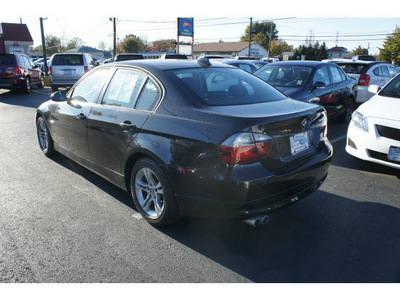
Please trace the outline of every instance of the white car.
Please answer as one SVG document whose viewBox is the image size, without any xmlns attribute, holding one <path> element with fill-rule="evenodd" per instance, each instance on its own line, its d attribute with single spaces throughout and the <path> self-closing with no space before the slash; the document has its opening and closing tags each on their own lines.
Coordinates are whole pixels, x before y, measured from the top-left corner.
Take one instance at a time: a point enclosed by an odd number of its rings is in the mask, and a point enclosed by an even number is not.
<svg viewBox="0 0 400 300">
<path fill-rule="evenodd" d="M 348 75 L 356 80 L 358 84 L 358 92 L 356 100 L 357 103 L 363 103 L 369 100 L 374 94 L 368 91 L 369 86 L 373 85 L 377 85 L 383 87 L 388 81 L 399 73 L 397 69 L 393 65 L 383 62 L 369 61 L 355 60 L 357 61 L 349 60 L 337 60 L 333 62 L 340 66 Z"/>
<path fill-rule="evenodd" d="M 369 91 L 376 94 L 370 100 L 363 104 L 353 113 L 351 122 L 348 127 L 347 138 L 346 151 L 350 154 L 358 158 L 387 166 L 400 169 L 400 74 L 388 82 L 378 93 L 379 85 L 373 85 L 369 87 Z"/>
</svg>

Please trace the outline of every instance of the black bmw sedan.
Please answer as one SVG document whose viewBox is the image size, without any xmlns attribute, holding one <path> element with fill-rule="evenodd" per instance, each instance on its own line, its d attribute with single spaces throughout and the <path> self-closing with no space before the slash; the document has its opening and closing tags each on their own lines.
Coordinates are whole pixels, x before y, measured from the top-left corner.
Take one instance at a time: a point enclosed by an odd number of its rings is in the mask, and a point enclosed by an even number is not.
<svg viewBox="0 0 400 300">
<path fill-rule="evenodd" d="M 53 93 L 50 100 L 44 103 L 37 109 L 36 118 L 38 140 L 41 149 L 47 157 L 59 152 L 107 179 L 121 188 L 129 191 L 138 210 L 149 223 L 162 227 L 176 221 L 182 216 L 199 216 L 211 218 L 238 217 L 254 225 L 260 223 L 270 211 L 295 202 L 316 190 L 326 178 L 333 150 L 327 138 L 327 121 L 326 112 L 322 106 L 291 100 L 258 78 L 237 68 L 225 64 L 211 63 L 205 57 L 196 61 L 154 60 L 142 60 L 108 64 L 94 69 L 79 80 L 65 95 L 60 92 Z"/>
<path fill-rule="evenodd" d="M 353 112 L 358 90 L 356 81 L 348 76 L 341 68 L 334 64 L 314 61 L 286 61 L 266 65 L 253 73 L 292 99 L 323 105 L 327 112 L 329 118 L 339 117 L 343 121 L 347 123 L 351 120 L 351 116 Z"/>
</svg>

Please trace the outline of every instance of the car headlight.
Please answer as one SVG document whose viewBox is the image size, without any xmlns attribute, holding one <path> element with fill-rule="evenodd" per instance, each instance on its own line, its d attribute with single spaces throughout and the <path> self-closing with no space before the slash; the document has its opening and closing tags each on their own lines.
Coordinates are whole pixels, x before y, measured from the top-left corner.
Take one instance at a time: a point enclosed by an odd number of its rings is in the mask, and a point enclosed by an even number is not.
<svg viewBox="0 0 400 300">
<path fill-rule="evenodd" d="M 352 117 L 352 121 L 353 121 L 355 126 L 359 127 L 359 128 L 368 132 L 369 130 L 368 123 L 368 119 L 362 114 L 356 110 L 356 111 L 353 112 Z"/>
</svg>

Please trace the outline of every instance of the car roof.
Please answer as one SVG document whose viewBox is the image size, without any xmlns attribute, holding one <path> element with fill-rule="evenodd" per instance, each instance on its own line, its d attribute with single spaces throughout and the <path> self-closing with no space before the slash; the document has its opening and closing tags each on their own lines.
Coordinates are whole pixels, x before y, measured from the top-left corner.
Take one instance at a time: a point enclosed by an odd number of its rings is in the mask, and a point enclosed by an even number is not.
<svg viewBox="0 0 400 300">
<path fill-rule="evenodd" d="M 166 70 L 180 69 L 195 68 L 204 68 L 195 60 L 170 59 L 167 60 L 159 59 L 155 59 L 151 60 L 136 60 L 116 62 L 106 65 L 109 66 L 134 66 L 143 68 L 148 69 L 157 69 L 165 71 Z M 211 66 L 209 67 L 216 67 L 231 68 L 235 69 L 235 67 L 232 67 L 226 64 L 219 63 L 214 60 L 210 60 Z"/>
</svg>

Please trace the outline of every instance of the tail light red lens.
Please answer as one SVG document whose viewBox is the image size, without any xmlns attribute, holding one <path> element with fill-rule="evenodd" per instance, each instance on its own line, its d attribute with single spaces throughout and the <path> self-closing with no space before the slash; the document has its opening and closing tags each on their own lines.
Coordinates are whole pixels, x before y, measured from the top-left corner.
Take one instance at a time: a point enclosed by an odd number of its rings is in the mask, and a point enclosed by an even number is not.
<svg viewBox="0 0 400 300">
<path fill-rule="evenodd" d="M 230 137 L 223 142 L 219 147 L 219 157 L 221 162 L 228 164 L 240 164 L 254 162 L 267 155 L 272 147 L 273 141 L 271 137 L 267 135 L 247 133 L 239 133 Z"/>
<path fill-rule="evenodd" d="M 89 69 L 86 65 L 84 68 L 84 73 L 86 73 L 90 70 Z"/>
<path fill-rule="evenodd" d="M 16 66 L 15 65 L 14 70 L 15 75 L 22 75 L 21 72 L 20 67 Z"/>
<path fill-rule="evenodd" d="M 370 76 L 365 74 L 361 74 L 363 75 L 360 75 L 358 83 L 358 85 L 363 86 L 368 86 L 370 81 Z"/>
<path fill-rule="evenodd" d="M 52 66 L 48 67 L 48 75 L 52 75 L 52 67 L 50 67 Z"/>
</svg>

